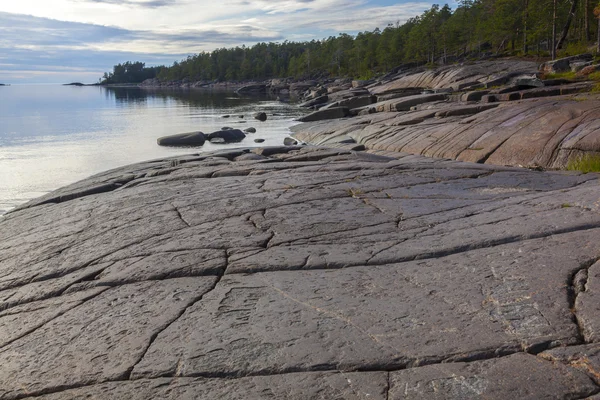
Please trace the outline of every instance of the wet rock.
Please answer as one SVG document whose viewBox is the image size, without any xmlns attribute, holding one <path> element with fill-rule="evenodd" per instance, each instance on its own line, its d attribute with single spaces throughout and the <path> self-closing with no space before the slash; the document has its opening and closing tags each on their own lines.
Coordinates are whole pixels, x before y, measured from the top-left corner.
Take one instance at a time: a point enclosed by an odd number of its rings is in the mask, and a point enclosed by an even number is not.
<svg viewBox="0 0 600 400">
<path fill-rule="evenodd" d="M 257 130 L 253 127 L 248 127 L 250 128 L 246 128 L 244 131 L 244 132 L 249 133 L 256 133 Z"/>
<path fill-rule="evenodd" d="M 288 137 L 285 137 L 283 143 L 286 146 L 294 146 L 298 144 L 298 141 L 292 138 Z"/>
<path fill-rule="evenodd" d="M 253 115 L 254 119 L 261 121 L 266 121 L 267 119 L 267 114 L 264 112 L 258 112 Z"/>
<path fill-rule="evenodd" d="M 157 140 L 158 145 L 165 146 L 184 147 L 201 146 L 206 142 L 206 138 L 203 132 L 197 131 L 195 132 L 184 133 L 180 134 L 167 136 L 159 138 Z"/>
<path fill-rule="evenodd" d="M 230 143 L 239 142 L 243 140 L 246 136 L 241 130 L 237 129 L 231 129 L 229 130 L 225 130 L 217 131 L 207 135 L 208 140 L 214 143 L 216 143 L 212 141 L 218 139 L 220 143 L 221 139 L 225 143 Z"/>
<path fill-rule="evenodd" d="M 258 161 L 269 160 L 268 157 L 263 156 L 253 153 L 246 153 L 244 154 L 234 158 L 235 161 Z"/>
<path fill-rule="evenodd" d="M 255 141 L 253 142 L 258 143 L 262 143 L 266 140 L 261 138 L 257 138 L 253 140 Z"/>
</svg>

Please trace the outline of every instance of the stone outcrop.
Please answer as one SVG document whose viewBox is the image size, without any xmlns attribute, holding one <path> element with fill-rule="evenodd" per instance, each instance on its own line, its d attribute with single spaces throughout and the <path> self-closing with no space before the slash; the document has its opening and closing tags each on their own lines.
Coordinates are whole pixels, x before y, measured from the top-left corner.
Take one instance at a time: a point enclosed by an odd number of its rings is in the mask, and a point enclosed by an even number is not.
<svg viewBox="0 0 600 400">
<path fill-rule="evenodd" d="M 480 163 L 558 169 L 565 168 L 571 160 L 575 160 L 585 154 L 597 154 L 600 150 L 598 119 L 600 115 L 600 96 L 587 94 L 571 98 L 554 98 L 527 100 L 511 103 L 490 104 L 493 108 L 489 109 L 482 105 L 439 104 L 434 107 L 402 113 L 385 112 L 342 120 L 316 122 L 298 125 L 291 128 L 296 138 L 316 145 L 329 143 L 333 137 L 349 136 L 369 149 L 406 152 L 415 154 Z"/>
<path fill-rule="evenodd" d="M 484 87 L 490 87 L 507 84 L 510 80 L 523 75 L 534 75 L 538 69 L 538 65 L 532 62 L 508 60 L 500 60 L 498 61 L 488 61 L 465 63 L 457 66 L 453 65 L 427 70 L 409 69 L 387 77 L 384 81 L 368 86 L 372 94 L 382 95 L 413 88 L 451 88 L 455 91 Z"/>
<path fill-rule="evenodd" d="M 540 79 L 544 74 L 538 72 L 538 66 L 531 62 L 508 60 L 497 60 L 440 67 L 435 69 L 401 68 L 364 88 L 337 90 L 327 98 L 328 104 L 319 104 L 320 110 L 298 120 L 306 123 L 292 127 L 295 137 L 306 144 L 333 146 L 348 144 L 348 139 L 370 150 L 394 151 L 480 163 L 551 169 L 562 169 L 584 156 L 600 154 L 600 133 L 594 121 L 600 119 L 600 95 L 596 94 L 596 83 L 579 78 L 574 80 L 560 79 Z M 590 55 L 582 55 L 546 63 L 541 66 L 542 72 L 554 68 L 586 61 Z M 343 113 L 338 107 L 343 104 L 354 107 Z M 336 108 L 336 113 L 328 111 Z"/>
<path fill-rule="evenodd" d="M 592 61 L 593 57 L 592 54 L 582 54 L 580 55 L 572 56 L 555 60 L 549 61 L 544 63 L 540 66 L 540 70 L 545 73 L 553 73 L 568 72 L 573 70 L 575 65 L 582 63 L 586 63 Z"/>
<path fill-rule="evenodd" d="M 582 398 L 599 394 L 596 339 L 600 320 L 596 308 L 600 225 L 599 176 L 535 171 L 430 158 L 402 153 L 293 146 L 196 154 L 132 165 L 105 172 L 35 200 L 4 216 L 0 223 L 0 399 L 101 399 L 196 398 L 349 399 Z M 502 107 L 480 113 L 500 112 Z"/>
</svg>

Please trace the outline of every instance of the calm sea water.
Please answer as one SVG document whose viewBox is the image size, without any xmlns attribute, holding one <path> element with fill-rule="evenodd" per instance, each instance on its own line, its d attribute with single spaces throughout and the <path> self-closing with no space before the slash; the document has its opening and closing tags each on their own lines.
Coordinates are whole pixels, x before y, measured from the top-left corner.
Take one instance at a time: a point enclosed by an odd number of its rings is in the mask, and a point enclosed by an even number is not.
<svg viewBox="0 0 600 400">
<path fill-rule="evenodd" d="M 55 85 L 25 86 L 0 86 L 0 214 L 33 198 L 96 173 L 134 162 L 201 151 L 211 151 L 230 147 L 257 146 L 255 138 L 266 139 L 261 145 L 280 145 L 294 121 L 301 113 L 295 106 L 272 100 L 241 98 L 232 93 L 212 92 L 198 90 L 178 91 L 152 91 L 136 88 L 77 87 Z M 158 146 L 155 140 L 161 136 L 199 130 L 209 133 L 225 126 L 242 129 L 252 126 L 257 129 L 257 133 L 248 135 L 243 142 L 235 144 L 206 144 L 201 148 L 169 148 Z M 258 110 L 267 112 L 269 118 L 266 122 L 255 121 L 251 115 Z"/>
</svg>

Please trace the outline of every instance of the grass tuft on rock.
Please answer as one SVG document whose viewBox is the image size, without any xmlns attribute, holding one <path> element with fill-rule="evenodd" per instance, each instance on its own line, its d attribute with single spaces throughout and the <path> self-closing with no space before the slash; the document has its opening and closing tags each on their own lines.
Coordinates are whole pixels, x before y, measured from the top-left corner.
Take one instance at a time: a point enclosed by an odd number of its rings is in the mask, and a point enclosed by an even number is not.
<svg viewBox="0 0 600 400">
<path fill-rule="evenodd" d="M 576 171 L 580 171 L 584 173 L 595 172 L 600 172 L 600 154 L 586 154 L 575 159 L 570 160 L 567 165 L 567 170 Z"/>
<path fill-rule="evenodd" d="M 561 79 L 574 80 L 578 77 L 577 76 L 576 72 L 572 71 L 568 71 L 566 72 L 548 73 L 543 76 L 542 75 L 542 79 Z"/>
</svg>

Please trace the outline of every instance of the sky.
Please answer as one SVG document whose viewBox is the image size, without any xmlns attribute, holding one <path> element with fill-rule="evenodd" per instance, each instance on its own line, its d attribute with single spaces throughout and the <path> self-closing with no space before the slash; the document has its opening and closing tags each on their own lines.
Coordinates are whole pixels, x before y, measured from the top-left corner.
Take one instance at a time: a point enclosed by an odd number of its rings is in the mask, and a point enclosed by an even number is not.
<svg viewBox="0 0 600 400">
<path fill-rule="evenodd" d="M 401 23 L 431 7 L 436 1 L 420 0 L 391 1 L 387 0 L 180 0 L 0 0 L 0 83 L 10 84 L 39 83 L 97 82 L 105 71 L 112 71 L 113 65 L 127 61 L 143 61 L 148 66 L 169 65 L 192 54 L 224 47 L 247 46 L 260 42 L 271 42 L 317 40 L 341 33 L 355 34 L 361 31 L 385 28 L 389 24 Z"/>
</svg>

